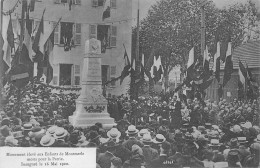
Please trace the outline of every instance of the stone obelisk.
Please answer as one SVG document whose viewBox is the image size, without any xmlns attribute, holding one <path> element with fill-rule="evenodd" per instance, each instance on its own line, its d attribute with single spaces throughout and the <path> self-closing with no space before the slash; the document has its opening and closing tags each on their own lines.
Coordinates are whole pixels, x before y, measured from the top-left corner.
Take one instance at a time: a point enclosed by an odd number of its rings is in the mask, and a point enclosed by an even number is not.
<svg viewBox="0 0 260 168">
<path fill-rule="evenodd" d="M 93 38 L 94 39 L 87 40 L 85 44 L 85 50 L 83 62 L 83 69 L 81 79 L 81 90 L 80 95 L 76 101 L 76 110 L 71 117 L 69 115 L 69 120 L 71 124 L 75 127 L 86 127 L 91 126 L 98 122 L 102 123 L 104 128 L 110 128 L 115 125 L 113 117 L 112 119 L 107 112 L 107 100 L 103 97 L 102 92 L 101 68 L 101 45 L 100 41 Z"/>
</svg>

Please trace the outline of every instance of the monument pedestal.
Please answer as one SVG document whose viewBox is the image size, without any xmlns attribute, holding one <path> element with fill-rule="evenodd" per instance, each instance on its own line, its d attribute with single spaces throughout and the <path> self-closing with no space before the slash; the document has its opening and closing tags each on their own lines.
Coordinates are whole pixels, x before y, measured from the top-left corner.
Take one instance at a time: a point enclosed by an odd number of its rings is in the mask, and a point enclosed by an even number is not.
<svg viewBox="0 0 260 168">
<path fill-rule="evenodd" d="M 69 116 L 69 122 L 75 127 L 88 127 L 93 125 L 98 122 L 102 123 L 104 128 L 111 128 L 115 125 L 113 117 L 112 119 L 107 112 L 107 100 L 103 97 L 102 93 L 102 89 L 101 84 L 102 86 L 101 73 L 101 45 L 99 40 L 93 39 L 88 40 L 90 41 L 86 41 L 85 48 L 85 53 L 83 62 L 83 66 L 81 82 L 81 90 L 79 98 L 76 101 L 76 109 L 72 116 Z"/>
</svg>

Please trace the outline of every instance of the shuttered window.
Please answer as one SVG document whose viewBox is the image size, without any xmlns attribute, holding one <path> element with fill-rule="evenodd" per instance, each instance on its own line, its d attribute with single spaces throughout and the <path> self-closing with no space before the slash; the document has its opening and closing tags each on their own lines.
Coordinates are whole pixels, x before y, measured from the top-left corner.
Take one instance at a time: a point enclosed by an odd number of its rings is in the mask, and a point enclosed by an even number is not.
<svg viewBox="0 0 260 168">
<path fill-rule="evenodd" d="M 55 27 L 54 34 L 54 44 L 59 44 L 59 38 L 60 40 L 59 36 L 60 32 L 59 34 L 60 30 L 60 26 L 56 24 L 58 23 L 57 22 L 53 22 L 53 30 Z"/>
<path fill-rule="evenodd" d="M 75 39 L 74 40 L 76 45 L 80 45 L 81 43 L 81 24 L 79 23 L 75 23 L 74 26 L 74 35 Z"/>
<path fill-rule="evenodd" d="M 111 66 L 110 71 L 111 76 L 115 76 L 116 74 L 116 66 Z"/>
<path fill-rule="evenodd" d="M 80 5 L 81 4 L 81 0 L 74 0 L 75 5 Z"/>
<path fill-rule="evenodd" d="M 97 37 L 97 26 L 95 25 L 90 25 L 89 28 L 89 39 L 94 38 L 96 39 Z"/>
<path fill-rule="evenodd" d="M 115 26 L 111 26 L 110 31 L 111 32 L 110 35 L 110 47 L 116 47 L 117 43 L 117 27 Z"/>
</svg>

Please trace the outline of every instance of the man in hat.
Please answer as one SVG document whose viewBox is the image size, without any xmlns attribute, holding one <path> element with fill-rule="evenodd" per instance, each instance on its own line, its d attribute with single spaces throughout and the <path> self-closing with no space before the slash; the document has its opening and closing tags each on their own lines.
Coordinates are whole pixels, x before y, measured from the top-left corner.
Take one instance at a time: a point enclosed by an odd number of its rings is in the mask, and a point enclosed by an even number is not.
<svg viewBox="0 0 260 168">
<path fill-rule="evenodd" d="M 181 102 L 179 101 L 177 101 L 177 96 L 174 96 L 172 100 L 173 111 L 171 113 L 171 122 L 172 128 L 180 128 L 182 119 L 181 108 Z"/>
<path fill-rule="evenodd" d="M 116 148 L 117 147 L 116 142 L 112 141 L 110 141 L 106 143 L 106 151 L 103 153 L 98 154 L 97 158 L 97 162 L 100 166 L 102 168 L 110 168 L 111 164 L 111 158 L 115 157 L 114 154 L 114 152 Z"/>
<path fill-rule="evenodd" d="M 141 139 L 142 143 L 143 141 L 144 146 L 142 147 L 144 158 L 145 166 L 146 168 L 150 168 L 151 166 L 151 161 L 155 159 L 159 156 L 157 150 L 151 147 L 150 145 L 153 143 L 152 138 L 150 134 L 144 134 L 142 138 Z"/>
<path fill-rule="evenodd" d="M 138 140 L 137 140 L 136 136 L 137 138 L 137 133 L 139 132 L 134 125 L 130 125 L 129 127 L 128 125 L 128 131 L 127 129 L 126 133 L 129 137 L 129 139 L 124 142 L 123 143 L 122 145 L 126 148 L 131 151 L 133 145 L 135 144 L 141 147 L 143 146 L 142 142 Z"/>
<path fill-rule="evenodd" d="M 67 147 L 71 146 L 64 140 L 67 138 L 68 134 L 67 130 L 63 129 L 65 128 L 60 127 L 56 129 L 54 134 L 54 138 L 56 139 L 55 147 Z"/>
</svg>

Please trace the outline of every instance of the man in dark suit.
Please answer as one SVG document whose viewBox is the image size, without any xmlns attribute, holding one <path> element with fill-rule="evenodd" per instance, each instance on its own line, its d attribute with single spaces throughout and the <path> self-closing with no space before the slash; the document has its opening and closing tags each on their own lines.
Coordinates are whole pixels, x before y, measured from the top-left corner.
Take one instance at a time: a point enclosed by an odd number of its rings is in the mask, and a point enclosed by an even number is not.
<svg viewBox="0 0 260 168">
<path fill-rule="evenodd" d="M 172 121 L 171 122 L 172 128 L 176 129 L 179 128 L 180 128 L 182 119 L 181 108 L 181 102 L 177 100 L 177 96 L 174 96 L 172 100 L 173 102 L 172 101 L 173 111 L 171 113 L 171 117 Z"/>
<path fill-rule="evenodd" d="M 129 139 L 122 143 L 124 144 L 121 145 L 131 151 L 132 151 L 132 146 L 135 144 L 139 146 L 139 147 L 143 147 L 143 143 L 140 141 L 136 139 L 137 133 L 139 132 L 134 125 L 130 125 L 129 127 L 128 125 L 128 131 L 127 129 L 126 133 L 129 137 Z"/>
<path fill-rule="evenodd" d="M 97 158 L 97 162 L 100 166 L 102 168 L 110 168 L 111 166 L 111 158 L 115 157 L 114 154 L 114 152 L 117 146 L 116 142 L 112 141 L 110 141 L 106 143 L 105 148 L 106 148 L 106 152 L 104 153 L 102 153 L 98 154 Z"/>
<path fill-rule="evenodd" d="M 146 168 L 150 168 L 152 167 L 151 165 L 151 161 L 158 158 L 159 156 L 158 151 L 149 145 L 153 143 L 150 133 L 146 133 L 148 134 L 144 134 L 142 140 L 141 138 L 142 143 L 143 141 L 144 147 L 142 147 L 144 158 L 145 166 Z"/>
</svg>

